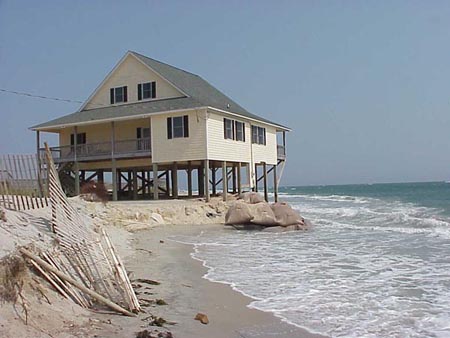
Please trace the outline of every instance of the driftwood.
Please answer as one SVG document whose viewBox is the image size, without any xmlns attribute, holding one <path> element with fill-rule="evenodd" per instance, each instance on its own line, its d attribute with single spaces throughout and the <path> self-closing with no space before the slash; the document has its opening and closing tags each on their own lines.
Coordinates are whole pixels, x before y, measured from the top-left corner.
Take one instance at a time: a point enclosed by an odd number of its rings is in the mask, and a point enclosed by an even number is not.
<svg viewBox="0 0 450 338">
<path fill-rule="evenodd" d="M 54 273 L 63 280 L 71 284 L 93 298 L 114 310 L 125 315 L 130 316 L 134 316 L 136 315 L 114 303 L 96 292 L 86 287 L 81 283 L 75 280 L 69 276 L 55 268 L 49 264 L 44 261 L 40 258 L 29 251 L 21 247 L 20 252 L 38 264 L 43 268 Z"/>
</svg>

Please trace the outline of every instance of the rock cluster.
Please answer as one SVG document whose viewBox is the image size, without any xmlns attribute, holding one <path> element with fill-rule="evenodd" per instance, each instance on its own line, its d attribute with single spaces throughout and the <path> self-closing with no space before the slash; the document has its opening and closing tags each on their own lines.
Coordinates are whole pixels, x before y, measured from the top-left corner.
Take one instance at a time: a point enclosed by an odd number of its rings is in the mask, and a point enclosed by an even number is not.
<svg viewBox="0 0 450 338">
<path fill-rule="evenodd" d="M 310 225 L 303 217 L 288 204 L 284 202 L 279 202 L 271 204 L 265 202 L 260 194 L 253 192 L 249 192 L 241 195 L 239 199 L 234 204 L 230 206 L 225 216 L 225 225 L 242 226 L 246 229 L 260 229 L 273 232 L 297 230 L 303 229 Z"/>
</svg>

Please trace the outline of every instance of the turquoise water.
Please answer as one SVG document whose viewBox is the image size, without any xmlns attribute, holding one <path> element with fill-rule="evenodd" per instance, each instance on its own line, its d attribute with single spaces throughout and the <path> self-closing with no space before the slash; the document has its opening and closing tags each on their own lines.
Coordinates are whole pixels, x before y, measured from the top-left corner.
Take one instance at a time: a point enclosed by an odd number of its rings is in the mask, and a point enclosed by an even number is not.
<svg viewBox="0 0 450 338">
<path fill-rule="evenodd" d="M 378 198 L 387 201 L 401 201 L 435 209 L 442 215 L 450 216 L 450 182 L 429 182 L 425 183 L 402 183 L 380 184 L 348 185 L 319 186 L 297 187 L 282 187 L 279 191 L 290 195 L 297 194 L 315 195 L 322 196 L 333 195 Z"/>
<path fill-rule="evenodd" d="M 333 337 L 450 337 L 450 183 L 432 183 L 388 184 L 300 187 L 287 187 L 280 189 L 280 197 L 288 202 L 304 216 L 313 222 L 314 227 L 308 231 L 279 234 L 234 230 L 203 232 L 199 237 L 179 239 L 195 245 L 194 258 L 202 260 L 208 268 L 207 279 L 231 284 L 233 288 L 253 298 L 252 307 L 273 313 L 289 323 Z"/>
</svg>

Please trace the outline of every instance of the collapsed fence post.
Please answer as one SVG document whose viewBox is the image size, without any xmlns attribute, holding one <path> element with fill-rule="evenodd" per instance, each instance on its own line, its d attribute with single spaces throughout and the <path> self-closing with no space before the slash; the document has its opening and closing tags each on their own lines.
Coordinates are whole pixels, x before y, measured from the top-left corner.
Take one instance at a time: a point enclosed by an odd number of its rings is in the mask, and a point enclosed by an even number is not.
<svg viewBox="0 0 450 338">
<path fill-rule="evenodd" d="M 114 310 L 125 315 L 132 317 L 136 315 L 130 312 L 104 297 L 96 292 L 86 287 L 81 283 L 77 281 L 72 278 L 44 261 L 40 258 L 29 251 L 23 248 L 22 247 L 19 251 L 24 255 L 31 259 L 41 266 L 41 268 L 44 268 L 52 272 L 65 281 L 71 284 L 93 298 Z"/>
</svg>

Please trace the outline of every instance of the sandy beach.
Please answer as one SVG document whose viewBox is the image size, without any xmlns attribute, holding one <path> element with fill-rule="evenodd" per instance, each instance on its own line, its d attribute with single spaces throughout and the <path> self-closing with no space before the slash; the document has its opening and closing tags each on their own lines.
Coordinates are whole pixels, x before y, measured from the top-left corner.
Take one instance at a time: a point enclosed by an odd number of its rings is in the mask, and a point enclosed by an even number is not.
<svg viewBox="0 0 450 338">
<path fill-rule="evenodd" d="M 163 226 L 140 232 L 131 236 L 130 241 L 134 254 L 126 258 L 129 268 L 137 278 L 152 278 L 162 283 L 154 287 L 154 291 L 167 302 L 168 306 L 160 306 L 156 309 L 158 314 L 170 321 L 177 322 L 170 329 L 176 337 L 215 337 L 220 338 L 241 337 L 319 337 L 306 331 L 285 323 L 271 314 L 248 308 L 247 305 L 253 300 L 235 291 L 228 285 L 211 282 L 201 277 L 208 271 L 199 261 L 193 259 L 189 256 L 193 249 L 191 245 L 181 244 L 169 239 L 175 235 L 193 234 L 203 231 L 235 231 L 223 229 L 223 224 L 197 226 L 189 225 Z M 210 322 L 207 326 L 193 319 L 198 312 L 207 314 Z M 152 254 L 138 249 L 150 249 Z"/>
<path fill-rule="evenodd" d="M 145 202 L 92 203 L 75 199 L 71 200 L 80 211 L 88 215 L 97 223 L 105 227 L 124 262 L 144 311 L 132 318 L 104 312 L 100 313 L 84 309 L 62 297 L 43 279 L 28 271 L 24 275 L 23 295 L 26 312 L 16 304 L 4 303 L 0 308 L 0 331 L 3 337 L 31 336 L 42 337 L 135 337 L 139 331 L 152 330 L 171 331 L 175 337 L 215 337 L 219 338 L 240 337 L 319 337 L 304 330 L 283 322 L 271 314 L 246 307 L 252 300 L 224 284 L 211 282 L 203 278 L 207 270 L 201 262 L 192 258 L 193 246 L 174 241 L 173 237 L 179 235 L 195 235 L 203 231 L 237 231 L 218 223 L 223 220 L 223 212 L 227 208 L 218 200 L 206 204 L 202 201 L 175 201 Z M 40 210 L 36 212 L 6 212 L 7 222 L 2 224 L 2 256 L 12 252 L 14 247 L 31 242 L 50 243 L 46 220 L 50 210 Z M 163 328 L 150 326 L 150 315 L 164 318 L 167 322 Z M 205 325 L 194 319 L 198 312 L 208 315 L 209 323 Z M 36 288 L 43 288 L 46 300 L 36 292 Z M 160 285 L 149 285 L 145 280 L 158 281 Z M 157 305 L 157 300 L 163 300 L 165 305 Z"/>
</svg>

